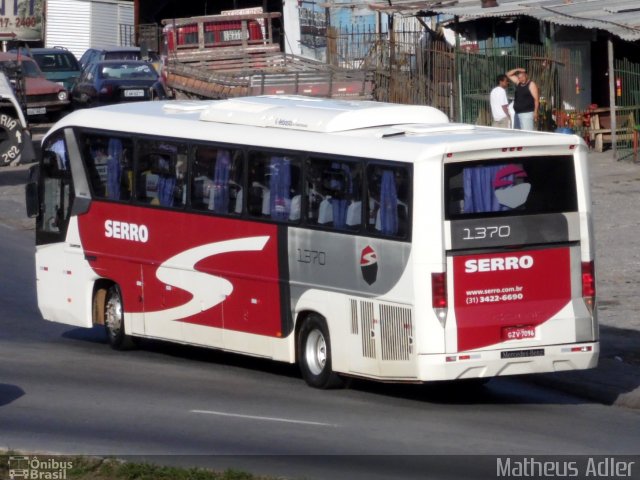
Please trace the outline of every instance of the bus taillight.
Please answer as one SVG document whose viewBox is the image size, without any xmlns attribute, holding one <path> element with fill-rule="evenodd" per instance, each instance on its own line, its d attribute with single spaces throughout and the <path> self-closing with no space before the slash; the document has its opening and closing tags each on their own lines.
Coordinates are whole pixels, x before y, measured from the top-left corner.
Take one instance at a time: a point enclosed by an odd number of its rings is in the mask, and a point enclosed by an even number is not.
<svg viewBox="0 0 640 480">
<path fill-rule="evenodd" d="M 593 312 L 594 305 L 596 292 L 594 262 L 590 261 L 591 262 L 582 262 L 582 295 L 586 305 L 590 312 Z"/>
<path fill-rule="evenodd" d="M 432 281 L 432 306 L 439 320 L 444 327 L 447 313 L 447 291 L 446 272 L 431 273 Z"/>
</svg>

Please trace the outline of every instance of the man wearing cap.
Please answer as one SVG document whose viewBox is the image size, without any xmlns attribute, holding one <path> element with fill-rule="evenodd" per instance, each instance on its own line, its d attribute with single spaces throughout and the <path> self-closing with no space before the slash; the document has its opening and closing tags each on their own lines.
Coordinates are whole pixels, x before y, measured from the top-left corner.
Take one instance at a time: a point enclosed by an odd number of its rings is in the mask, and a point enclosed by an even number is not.
<svg viewBox="0 0 640 480">
<path fill-rule="evenodd" d="M 535 130 L 535 124 L 538 118 L 539 102 L 539 93 L 537 85 L 529 79 L 526 69 L 522 68 L 515 68 L 506 73 L 507 77 L 516 85 L 515 90 L 515 96 L 513 106 L 517 118 L 516 125 L 523 130 Z"/>
</svg>

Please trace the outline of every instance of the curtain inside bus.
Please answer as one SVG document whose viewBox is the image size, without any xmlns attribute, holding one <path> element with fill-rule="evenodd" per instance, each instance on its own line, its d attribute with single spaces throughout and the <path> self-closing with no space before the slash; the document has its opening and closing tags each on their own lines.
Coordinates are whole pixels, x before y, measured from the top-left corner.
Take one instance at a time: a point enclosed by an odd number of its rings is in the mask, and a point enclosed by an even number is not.
<svg viewBox="0 0 640 480">
<path fill-rule="evenodd" d="M 493 181 L 499 171 L 505 167 L 505 165 L 490 165 L 464 168 L 463 172 L 464 198 L 464 213 L 495 212 L 508 209 L 500 204 L 494 192 Z"/>
<path fill-rule="evenodd" d="M 291 160 L 287 157 L 272 157 L 270 161 L 270 170 L 271 174 L 269 183 L 270 197 L 270 214 L 271 218 L 285 221 L 289 219 L 291 203 Z"/>
<path fill-rule="evenodd" d="M 391 170 L 384 170 L 382 174 L 380 192 L 380 221 L 379 230 L 386 235 L 396 235 L 398 231 L 398 200 L 394 172 Z"/>
<path fill-rule="evenodd" d="M 160 175 L 158 179 L 157 190 L 158 188 L 158 200 L 160 205 L 163 206 L 169 207 L 173 206 L 174 200 L 174 192 L 176 184 L 176 178 L 173 176 L 164 175 Z"/>
<path fill-rule="evenodd" d="M 231 163 L 230 152 L 227 150 L 218 150 L 216 158 L 213 186 L 213 206 L 212 210 L 217 213 L 229 213 L 229 182 Z"/>
<path fill-rule="evenodd" d="M 329 188 L 333 196 L 331 199 L 332 215 L 333 226 L 338 229 L 345 229 L 347 225 L 347 211 L 349 204 L 348 198 L 351 198 L 353 193 L 353 183 L 350 165 L 343 163 L 335 162 L 331 164 L 331 171 L 336 173 L 329 179 Z"/>
<path fill-rule="evenodd" d="M 120 199 L 121 189 L 122 163 L 123 147 L 120 139 L 111 138 L 108 143 L 107 178 L 107 190 L 106 197 L 117 200 Z"/>
</svg>

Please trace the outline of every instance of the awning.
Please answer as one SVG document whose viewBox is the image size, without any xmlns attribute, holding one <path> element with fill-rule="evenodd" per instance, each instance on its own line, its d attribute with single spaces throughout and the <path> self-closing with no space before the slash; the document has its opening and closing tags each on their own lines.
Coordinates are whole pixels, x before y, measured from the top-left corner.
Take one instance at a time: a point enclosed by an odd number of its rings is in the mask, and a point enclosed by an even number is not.
<svg viewBox="0 0 640 480">
<path fill-rule="evenodd" d="M 431 1 L 401 0 L 374 0 L 370 1 L 353 2 L 342 4 L 338 1 L 334 1 L 327 5 L 335 8 L 357 6 L 392 14 L 416 15 L 435 14 L 447 14 L 464 18 L 479 18 L 502 17 L 529 16 L 540 21 L 558 25 L 597 29 L 608 32 L 626 41 L 640 40 L 640 0 L 497 0 L 498 7 L 483 8 L 480 0 L 453 0 Z"/>
</svg>

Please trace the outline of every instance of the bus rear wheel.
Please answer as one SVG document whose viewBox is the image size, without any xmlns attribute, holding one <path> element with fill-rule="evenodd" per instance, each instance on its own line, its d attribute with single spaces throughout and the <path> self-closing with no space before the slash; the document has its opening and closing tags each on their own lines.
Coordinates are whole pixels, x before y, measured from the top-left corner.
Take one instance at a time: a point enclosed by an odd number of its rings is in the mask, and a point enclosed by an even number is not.
<svg viewBox="0 0 640 480">
<path fill-rule="evenodd" d="M 332 363 L 330 339 L 328 330 L 324 318 L 318 315 L 312 314 L 304 320 L 298 335 L 298 363 L 303 377 L 307 384 L 313 387 L 322 389 L 335 388 L 339 387 L 343 385 L 342 379 L 332 370 Z"/>
<path fill-rule="evenodd" d="M 108 342 L 111 347 L 116 350 L 124 350 L 132 348 L 134 344 L 133 338 L 125 333 L 124 316 L 124 312 L 122 298 L 120 290 L 117 285 L 113 285 L 108 291 L 106 296 L 104 322 Z"/>
</svg>

